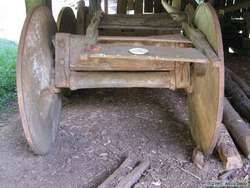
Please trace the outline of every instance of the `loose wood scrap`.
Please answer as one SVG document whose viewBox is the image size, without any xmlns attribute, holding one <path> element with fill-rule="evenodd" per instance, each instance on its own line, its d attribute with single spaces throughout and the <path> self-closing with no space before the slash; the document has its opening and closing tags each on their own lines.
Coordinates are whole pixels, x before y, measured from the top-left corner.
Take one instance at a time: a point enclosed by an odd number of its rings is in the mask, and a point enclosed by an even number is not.
<svg viewBox="0 0 250 188">
<path fill-rule="evenodd" d="M 138 160 L 135 156 L 130 155 L 129 157 L 125 159 L 123 163 L 119 166 L 119 168 L 112 173 L 102 184 L 97 187 L 100 188 L 108 188 L 115 187 L 115 185 L 117 185 L 120 179 L 121 178 L 127 175 L 134 167 L 139 161 Z"/>
<path fill-rule="evenodd" d="M 225 93 L 232 105 L 241 116 L 242 117 L 249 121 L 250 121 L 250 100 L 246 95 L 239 85 L 233 80 L 231 75 L 229 71 L 226 71 L 225 74 Z"/>
<path fill-rule="evenodd" d="M 100 185 L 99 184 L 98 188 L 113 188 L 111 187 L 120 188 L 129 188 L 133 186 L 139 179 L 142 175 L 145 170 L 150 167 L 150 163 L 148 160 L 140 161 L 139 161 L 137 157 L 133 155 L 129 155 L 129 157 L 121 164 L 119 168 Z"/>
<path fill-rule="evenodd" d="M 232 136 L 235 142 L 240 148 L 244 154 L 247 158 L 250 158 L 250 130 L 244 121 L 234 109 L 226 98 L 224 100 L 224 105 L 223 122 L 228 130 Z"/>
<path fill-rule="evenodd" d="M 220 158 L 223 163 L 224 168 L 227 170 L 231 170 L 235 169 L 242 168 L 243 164 L 239 153 L 231 137 L 225 127 L 222 124 L 220 131 L 220 137 L 217 144 L 216 148 Z"/>
<path fill-rule="evenodd" d="M 116 187 L 117 188 L 131 188 L 139 179 L 142 175 L 144 171 L 150 167 L 150 162 L 147 160 L 143 160 L 145 161 L 140 162 L 140 164 L 134 168 L 134 170 L 123 179 L 122 179 Z"/>
</svg>

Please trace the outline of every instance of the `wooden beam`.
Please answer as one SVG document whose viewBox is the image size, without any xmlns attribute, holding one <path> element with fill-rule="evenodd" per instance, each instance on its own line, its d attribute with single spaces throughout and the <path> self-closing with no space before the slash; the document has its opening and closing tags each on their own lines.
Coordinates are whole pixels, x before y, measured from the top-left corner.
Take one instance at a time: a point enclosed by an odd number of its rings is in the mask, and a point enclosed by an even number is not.
<svg viewBox="0 0 250 188">
<path fill-rule="evenodd" d="M 183 23 L 182 25 L 184 32 L 184 33 L 192 42 L 195 47 L 203 53 L 215 64 L 219 64 L 221 61 L 218 56 L 213 49 L 206 39 L 206 37 L 198 30 L 191 26 L 186 23 Z"/>
<path fill-rule="evenodd" d="M 117 188 L 130 188 L 139 180 L 145 170 L 146 171 L 150 166 L 150 162 L 149 160 L 145 160 L 141 162 L 140 161 L 139 165 L 134 168 L 126 177 L 122 179 L 116 187 Z"/>
<path fill-rule="evenodd" d="M 224 103 L 223 122 L 227 129 L 232 136 L 235 142 L 240 148 L 244 154 L 249 160 L 250 158 L 250 130 L 246 123 L 244 121 L 234 109 L 231 105 L 229 101 L 225 98 L 224 99 Z"/>
<path fill-rule="evenodd" d="M 172 90 L 176 89 L 174 72 L 75 72 L 71 71 L 69 84 L 69 88 L 72 90 L 91 88 L 168 88 Z"/>
<path fill-rule="evenodd" d="M 122 44 L 134 46 L 147 45 L 151 45 L 161 47 L 159 46 L 166 47 L 172 47 L 185 48 L 192 47 L 192 43 L 188 39 L 184 37 L 180 34 L 175 34 L 177 35 L 172 34 L 172 35 L 151 36 L 143 37 L 134 37 L 114 36 L 101 36 L 97 38 L 98 43 L 105 44 Z"/>
</svg>

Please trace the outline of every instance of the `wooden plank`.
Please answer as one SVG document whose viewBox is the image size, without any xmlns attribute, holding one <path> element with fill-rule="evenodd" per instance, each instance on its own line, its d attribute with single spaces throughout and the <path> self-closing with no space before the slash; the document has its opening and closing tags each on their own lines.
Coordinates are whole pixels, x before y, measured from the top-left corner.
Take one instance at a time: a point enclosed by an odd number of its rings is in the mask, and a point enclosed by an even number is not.
<svg viewBox="0 0 250 188">
<path fill-rule="evenodd" d="M 220 158 L 223 163 L 225 170 L 229 170 L 238 169 L 243 167 L 243 163 L 240 155 L 233 141 L 223 124 L 220 129 L 220 135 L 216 148 L 219 154 Z"/>
<path fill-rule="evenodd" d="M 89 49 L 88 53 L 83 54 L 80 56 L 80 60 L 72 61 L 70 65 L 71 70 L 80 71 L 147 71 L 173 70 L 175 67 L 175 62 L 196 63 L 206 64 L 208 62 L 206 57 L 201 53 L 197 50 L 193 48 L 169 48 L 165 47 L 143 46 L 136 46 L 147 49 L 150 53 L 143 55 L 134 55 L 129 52 L 132 46 L 120 45 L 109 45 L 100 44 L 96 45 L 98 52 L 92 52 Z"/>
<path fill-rule="evenodd" d="M 175 88 L 175 77 L 174 72 L 71 72 L 70 77 L 70 89 L 73 90 L 89 88 L 168 88 L 174 90 Z"/>
<path fill-rule="evenodd" d="M 186 47 L 192 47 L 192 45 L 191 41 L 187 39 L 187 38 L 180 34 L 174 34 L 170 35 L 160 35 L 154 36 L 138 37 L 134 37 L 114 36 L 101 36 L 97 38 L 98 43 L 107 44 L 121 44 L 137 46 L 144 45 L 162 46 L 169 47 L 178 47 L 182 48 Z"/>
<path fill-rule="evenodd" d="M 232 136 L 235 142 L 240 148 L 243 152 L 245 156 L 249 159 L 250 159 L 250 130 L 246 123 L 244 121 L 234 109 L 230 103 L 225 97 L 224 100 L 224 105 L 223 118 L 223 122 L 228 130 L 229 132 Z"/>
<path fill-rule="evenodd" d="M 173 20 L 172 19 L 168 14 L 149 14 L 145 15 L 106 15 L 103 17 L 99 27 L 100 28 L 111 26 L 115 27 L 116 26 L 128 26 L 126 27 L 133 26 L 139 26 L 158 27 L 156 26 L 163 27 L 181 27 L 181 25 Z"/>
</svg>

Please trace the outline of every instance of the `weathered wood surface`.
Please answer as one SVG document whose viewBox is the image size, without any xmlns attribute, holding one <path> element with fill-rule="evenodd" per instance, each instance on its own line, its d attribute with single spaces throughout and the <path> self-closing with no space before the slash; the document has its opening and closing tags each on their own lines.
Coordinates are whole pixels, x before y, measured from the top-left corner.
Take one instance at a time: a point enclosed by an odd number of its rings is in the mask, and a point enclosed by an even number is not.
<svg viewBox="0 0 250 188">
<path fill-rule="evenodd" d="M 172 20 L 172 19 L 168 14 L 164 14 L 163 13 L 159 14 L 155 14 L 137 15 L 105 15 L 102 20 L 99 28 L 103 28 L 105 26 L 125 26 L 139 26 L 158 27 L 156 26 L 165 27 L 172 26 L 176 27 L 180 27 L 182 26 L 178 23 Z"/>
<path fill-rule="evenodd" d="M 122 36 L 126 35 L 139 36 L 152 35 L 165 34 L 180 33 L 181 31 L 181 25 L 173 20 L 172 19 L 168 14 L 148 14 L 144 15 L 108 15 L 104 16 L 99 26 L 100 34 L 103 35 L 118 35 Z"/>
<path fill-rule="evenodd" d="M 126 14 L 127 10 L 128 0 L 118 0 L 117 3 L 117 14 Z"/>
<path fill-rule="evenodd" d="M 54 55 L 52 39 L 56 32 L 56 24 L 50 10 L 44 6 L 39 6 L 29 11 L 25 21 L 20 40 L 17 59 L 17 68 L 16 72 L 17 82 L 17 89 L 19 108 L 23 127 L 26 138 L 33 151 L 37 154 L 46 154 L 55 140 L 58 125 L 60 117 L 61 101 L 60 95 L 55 92 L 53 71 L 54 73 Z"/>
<path fill-rule="evenodd" d="M 59 88 L 65 88 L 69 87 L 69 81 L 68 83 L 70 72 L 70 67 L 69 69 L 70 61 L 70 34 L 61 33 L 57 33 L 55 39 L 55 82 L 55 86 Z"/>
<path fill-rule="evenodd" d="M 234 140 L 237 145 L 248 159 L 250 158 L 250 130 L 248 126 L 231 105 L 229 101 L 225 98 L 224 99 L 224 105 L 223 118 L 223 122 L 225 126 Z"/>
<path fill-rule="evenodd" d="M 75 34 L 76 32 L 76 23 L 77 23 L 74 12 L 73 12 L 72 8 L 68 7 L 63 7 L 59 13 L 57 20 L 57 26 L 58 32 L 64 33 L 68 33 Z"/>
<path fill-rule="evenodd" d="M 141 161 L 138 166 L 135 167 L 126 177 L 122 179 L 116 187 L 117 188 L 130 188 L 139 180 L 145 170 L 146 171 L 150 166 L 150 161 L 148 160 L 143 160 L 145 161 Z"/>
<path fill-rule="evenodd" d="M 249 121 L 250 121 L 250 100 L 246 95 L 239 85 L 233 80 L 231 76 L 230 71 L 226 71 L 225 78 L 225 93 L 232 105 L 242 117 Z"/>
<path fill-rule="evenodd" d="M 129 155 L 115 171 L 100 185 L 99 184 L 98 188 L 109 188 L 116 187 L 116 186 L 122 178 L 126 176 L 126 175 L 130 173 L 130 172 L 136 165 L 139 161 L 139 160 L 136 156 L 132 155 Z"/>
<path fill-rule="evenodd" d="M 195 63 L 206 64 L 208 61 L 206 57 L 201 53 L 197 50 L 193 48 L 171 48 L 165 47 L 143 46 L 136 46 L 147 49 L 150 53 L 143 55 L 134 55 L 129 52 L 131 46 L 122 45 L 106 44 L 97 44 L 92 51 L 90 49 L 87 53 L 79 54 L 80 59 L 72 60 L 70 66 L 71 70 L 80 71 L 150 71 L 171 70 L 175 70 L 175 63 Z"/>
<path fill-rule="evenodd" d="M 71 72 L 70 77 L 70 89 L 73 90 L 88 88 L 168 88 L 173 90 L 176 88 L 175 81 L 175 76 L 174 72 Z"/>
<path fill-rule="evenodd" d="M 207 56 L 209 60 L 204 76 L 197 75 L 193 72 L 191 75 L 191 89 L 192 87 L 191 93 L 188 94 L 188 103 L 190 115 L 190 126 L 192 135 L 199 149 L 206 154 L 211 154 L 217 142 L 219 126 L 221 125 L 223 109 L 224 85 L 224 63 L 223 48 L 220 25 L 215 10 L 208 4 L 203 3 L 197 9 L 195 13 L 193 24 L 206 36 L 207 41 L 194 40 L 194 37 L 184 28 L 184 34 L 193 42 L 194 46 Z M 214 51 L 217 56 L 213 55 L 209 55 L 210 53 L 206 52 L 206 48 L 210 48 L 209 50 L 210 52 Z M 194 70 L 196 65 L 198 64 L 194 64 Z M 205 41 L 206 43 L 205 48 L 204 45 Z M 204 24 L 208 22 L 210 24 Z"/>
<path fill-rule="evenodd" d="M 87 28 L 85 37 L 84 38 L 84 46 L 87 47 L 90 45 L 95 44 L 97 42 L 97 38 L 99 34 L 98 31 L 98 27 L 101 21 L 102 15 L 103 17 L 103 12 L 101 11 L 97 11 L 95 15 L 92 18 L 90 23 Z"/>
<path fill-rule="evenodd" d="M 138 37 L 134 37 L 114 36 L 102 36 L 98 37 L 97 41 L 98 43 L 109 44 L 122 44 L 134 46 L 147 45 L 171 47 L 178 47 L 183 48 L 192 47 L 192 45 L 191 41 L 187 39 L 187 38 L 180 34 L 173 34 L 171 35 L 160 35 L 154 36 Z"/>
<path fill-rule="evenodd" d="M 243 164 L 241 157 L 230 135 L 224 126 L 223 124 L 221 127 L 220 125 L 220 135 L 216 148 L 220 158 L 223 163 L 225 170 L 230 170 L 242 168 Z"/>
</svg>

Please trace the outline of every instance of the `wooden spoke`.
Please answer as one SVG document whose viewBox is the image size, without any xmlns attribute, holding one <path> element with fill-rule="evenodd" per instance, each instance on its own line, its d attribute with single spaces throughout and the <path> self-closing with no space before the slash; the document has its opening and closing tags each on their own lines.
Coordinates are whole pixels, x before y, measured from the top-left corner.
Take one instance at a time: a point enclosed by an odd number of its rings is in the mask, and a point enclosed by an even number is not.
<svg viewBox="0 0 250 188">
<path fill-rule="evenodd" d="M 54 142 L 59 121 L 61 102 L 60 95 L 56 93 L 53 85 L 54 61 L 53 57 L 54 55 L 52 43 L 52 38 L 56 32 L 56 25 L 51 12 L 46 6 L 39 6 L 30 11 L 27 17 L 22 31 L 17 60 L 17 84 L 18 100 L 22 123 L 25 135 L 29 144 L 36 154 L 44 154 L 48 152 L 52 143 Z"/>
</svg>

